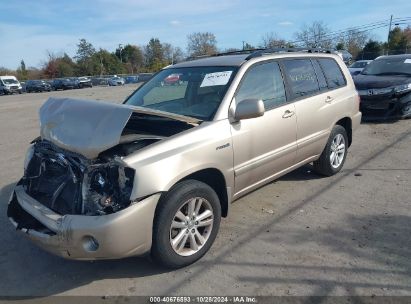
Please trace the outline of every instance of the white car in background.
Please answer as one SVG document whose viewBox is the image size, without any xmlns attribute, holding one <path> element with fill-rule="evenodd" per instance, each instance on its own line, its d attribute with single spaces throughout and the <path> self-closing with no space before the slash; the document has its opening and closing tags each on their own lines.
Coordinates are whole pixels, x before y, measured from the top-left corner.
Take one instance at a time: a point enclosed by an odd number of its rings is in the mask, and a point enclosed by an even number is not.
<svg viewBox="0 0 411 304">
<path fill-rule="evenodd" d="M 125 83 L 125 82 L 124 78 L 115 76 L 111 78 L 108 81 L 109 86 L 115 86 L 124 85 Z"/>
<path fill-rule="evenodd" d="M 0 94 L 4 94 L 4 95 L 16 93 L 22 94 L 23 89 L 20 83 L 16 77 L 14 76 L 0 76 Z"/>
<path fill-rule="evenodd" d="M 349 69 L 350 74 L 353 76 L 361 73 L 364 68 L 370 63 L 374 60 L 358 60 L 350 65 L 348 69 Z"/>
</svg>

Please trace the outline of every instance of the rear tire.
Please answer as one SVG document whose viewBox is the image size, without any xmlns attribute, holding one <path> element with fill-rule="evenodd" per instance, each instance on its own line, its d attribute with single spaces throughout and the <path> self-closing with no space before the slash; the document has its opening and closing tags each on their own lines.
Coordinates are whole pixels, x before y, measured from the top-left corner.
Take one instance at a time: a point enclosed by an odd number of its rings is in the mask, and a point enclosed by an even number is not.
<svg viewBox="0 0 411 304">
<path fill-rule="evenodd" d="M 178 268 L 186 266 L 193 263 L 202 257 L 211 247 L 218 233 L 221 217 L 221 207 L 219 199 L 214 190 L 206 184 L 195 180 L 186 180 L 177 184 L 167 193 L 162 197 L 156 210 L 153 227 L 153 243 L 151 253 L 154 260 L 169 268 Z"/>
<path fill-rule="evenodd" d="M 339 172 L 342 168 L 345 162 L 348 150 L 348 137 L 345 128 L 337 124 L 332 130 L 326 146 L 323 151 L 319 159 L 314 162 L 314 170 L 319 174 L 327 176 L 331 176 Z"/>
</svg>

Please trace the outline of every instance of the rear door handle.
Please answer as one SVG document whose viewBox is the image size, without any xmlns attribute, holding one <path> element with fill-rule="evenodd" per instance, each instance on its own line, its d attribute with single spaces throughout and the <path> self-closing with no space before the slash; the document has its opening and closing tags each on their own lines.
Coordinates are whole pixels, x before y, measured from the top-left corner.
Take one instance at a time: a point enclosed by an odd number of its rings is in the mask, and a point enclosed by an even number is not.
<svg viewBox="0 0 411 304">
<path fill-rule="evenodd" d="M 335 99 L 333 97 L 329 96 L 327 96 L 325 101 L 326 103 L 330 103 Z"/>
<path fill-rule="evenodd" d="M 286 110 L 283 115 L 282 118 L 288 118 L 292 117 L 295 113 L 294 111 Z"/>
</svg>

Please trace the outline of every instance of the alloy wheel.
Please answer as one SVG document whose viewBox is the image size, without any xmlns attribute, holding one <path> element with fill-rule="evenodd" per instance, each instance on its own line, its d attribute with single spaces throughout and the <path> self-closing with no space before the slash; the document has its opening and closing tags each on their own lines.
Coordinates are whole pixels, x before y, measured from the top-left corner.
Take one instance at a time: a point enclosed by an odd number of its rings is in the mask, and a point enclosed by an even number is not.
<svg viewBox="0 0 411 304">
<path fill-rule="evenodd" d="M 170 242 L 171 246 L 176 253 L 182 256 L 189 256 L 194 254 L 200 250 L 206 243 L 210 236 L 213 226 L 214 216 L 212 206 L 206 199 L 200 197 L 196 197 L 187 201 L 179 208 L 172 221 L 170 229 Z"/>
<path fill-rule="evenodd" d="M 346 152 L 346 148 L 344 136 L 341 134 L 337 134 L 334 138 L 331 144 L 330 162 L 332 167 L 336 169 L 337 168 L 342 164 Z"/>
</svg>

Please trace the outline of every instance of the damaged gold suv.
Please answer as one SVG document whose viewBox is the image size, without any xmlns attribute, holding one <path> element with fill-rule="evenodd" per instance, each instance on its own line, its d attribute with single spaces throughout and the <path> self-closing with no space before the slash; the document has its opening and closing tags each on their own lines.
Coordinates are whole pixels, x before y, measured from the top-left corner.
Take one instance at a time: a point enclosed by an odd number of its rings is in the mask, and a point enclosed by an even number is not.
<svg viewBox="0 0 411 304">
<path fill-rule="evenodd" d="M 209 250 L 218 233 L 221 217 L 227 217 L 231 202 L 253 190 L 305 164 L 312 162 L 316 171 L 329 177 L 342 169 L 354 131 L 360 123 L 359 98 L 348 70 L 338 56 L 319 50 L 279 49 L 215 56 L 189 61 L 166 67 L 133 93 L 122 105 L 93 101 L 50 98 L 40 109 L 40 137 L 32 142 L 26 156 L 23 176 L 14 189 L 8 207 L 8 217 L 15 227 L 38 245 L 55 254 L 72 259 L 110 259 L 151 253 L 154 259 L 169 267 L 181 267 L 196 261 Z"/>
</svg>

